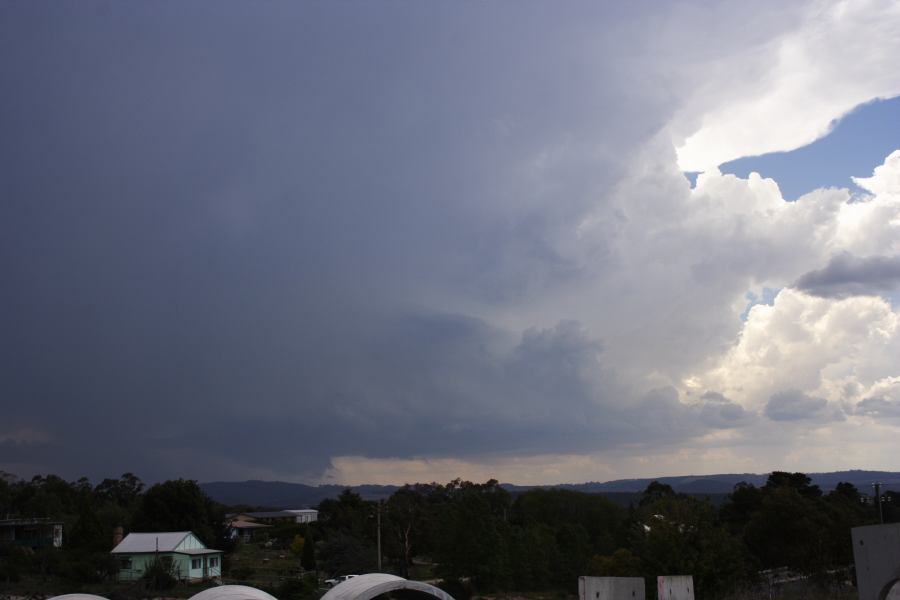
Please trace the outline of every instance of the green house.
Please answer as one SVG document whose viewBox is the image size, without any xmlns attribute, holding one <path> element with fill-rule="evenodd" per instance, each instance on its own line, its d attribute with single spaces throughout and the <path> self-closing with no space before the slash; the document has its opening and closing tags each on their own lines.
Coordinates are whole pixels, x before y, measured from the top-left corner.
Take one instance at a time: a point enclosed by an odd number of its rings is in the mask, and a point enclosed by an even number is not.
<svg viewBox="0 0 900 600">
<path fill-rule="evenodd" d="M 208 548 L 191 532 L 176 532 L 130 533 L 110 552 L 118 560 L 119 566 L 118 580 L 123 581 L 130 581 L 142 578 L 150 565 L 156 558 L 171 566 L 174 577 L 186 581 L 197 581 L 221 577 L 222 551 Z"/>
</svg>

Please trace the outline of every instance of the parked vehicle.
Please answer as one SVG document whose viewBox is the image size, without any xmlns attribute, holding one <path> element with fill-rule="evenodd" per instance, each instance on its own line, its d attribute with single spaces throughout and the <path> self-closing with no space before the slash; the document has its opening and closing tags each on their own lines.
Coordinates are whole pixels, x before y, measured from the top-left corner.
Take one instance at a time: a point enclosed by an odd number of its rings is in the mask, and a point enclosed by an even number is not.
<svg viewBox="0 0 900 600">
<path fill-rule="evenodd" d="M 353 574 L 348 575 L 344 575 L 334 578 L 326 579 L 324 583 L 329 587 L 333 587 L 338 584 L 358 576 L 359 575 Z"/>
</svg>

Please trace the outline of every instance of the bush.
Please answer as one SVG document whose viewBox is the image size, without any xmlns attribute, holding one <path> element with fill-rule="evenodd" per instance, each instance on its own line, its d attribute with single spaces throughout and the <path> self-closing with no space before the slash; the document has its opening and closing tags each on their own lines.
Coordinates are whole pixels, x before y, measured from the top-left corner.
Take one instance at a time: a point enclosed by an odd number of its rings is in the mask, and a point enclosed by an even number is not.
<svg viewBox="0 0 900 600">
<path fill-rule="evenodd" d="M 234 567 L 230 570 L 230 577 L 235 579 L 247 581 L 253 578 L 255 574 L 255 569 L 249 566 L 240 566 Z"/>
<path fill-rule="evenodd" d="M 97 583 L 115 575 L 118 569 L 114 558 L 109 553 L 99 553 L 63 552 L 57 572 L 63 579 L 70 583 L 75 584 Z"/>
<path fill-rule="evenodd" d="M 178 582 L 175 572 L 174 562 L 158 558 L 149 563 L 143 577 L 147 589 L 155 591 L 162 591 L 172 589 Z"/>
<path fill-rule="evenodd" d="M 5 583 L 15 583 L 20 581 L 21 576 L 18 568 L 9 561 L 3 558 L 0 558 L 0 582 Z"/>
<path fill-rule="evenodd" d="M 454 578 L 450 578 L 440 581 L 436 586 L 451 595 L 456 600 L 470 600 L 473 594 L 472 587 L 470 582 Z"/>
<path fill-rule="evenodd" d="M 294 578 L 287 579 L 280 584 L 273 595 L 282 600 L 307 600 L 318 597 L 318 579 L 313 575 L 306 575 L 302 579 Z"/>
</svg>

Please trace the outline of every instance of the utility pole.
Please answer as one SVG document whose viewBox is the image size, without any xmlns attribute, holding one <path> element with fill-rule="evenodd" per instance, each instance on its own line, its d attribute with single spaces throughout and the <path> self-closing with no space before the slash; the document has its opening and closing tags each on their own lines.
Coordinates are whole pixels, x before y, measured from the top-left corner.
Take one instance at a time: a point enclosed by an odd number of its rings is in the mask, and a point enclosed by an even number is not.
<svg viewBox="0 0 900 600">
<path fill-rule="evenodd" d="M 879 521 L 882 525 L 884 523 L 881 494 L 881 482 L 876 482 L 872 484 L 875 490 L 875 497 L 878 511 Z"/>
<path fill-rule="evenodd" d="M 379 500 L 377 508 L 377 561 L 378 573 L 382 572 L 382 563 L 381 540 L 381 513 L 383 504 L 383 500 Z"/>
</svg>

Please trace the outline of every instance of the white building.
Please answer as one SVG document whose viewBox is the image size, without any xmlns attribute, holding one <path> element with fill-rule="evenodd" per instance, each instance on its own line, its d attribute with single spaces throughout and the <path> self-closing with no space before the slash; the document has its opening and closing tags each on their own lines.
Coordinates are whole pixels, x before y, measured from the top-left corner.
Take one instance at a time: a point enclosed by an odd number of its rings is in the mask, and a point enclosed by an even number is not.
<svg viewBox="0 0 900 600">
<path fill-rule="evenodd" d="M 318 520 L 318 511 L 313 509 L 289 509 L 285 512 L 293 513 L 297 515 L 296 522 L 299 523 L 308 523 L 313 522 Z"/>
</svg>

